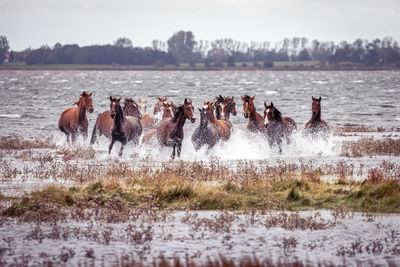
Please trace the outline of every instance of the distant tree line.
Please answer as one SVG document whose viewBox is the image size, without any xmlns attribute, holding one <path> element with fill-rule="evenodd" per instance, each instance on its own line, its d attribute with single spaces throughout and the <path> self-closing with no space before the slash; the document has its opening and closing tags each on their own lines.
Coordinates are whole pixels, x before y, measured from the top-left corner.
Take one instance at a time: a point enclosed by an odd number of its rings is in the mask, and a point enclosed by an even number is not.
<svg viewBox="0 0 400 267">
<path fill-rule="evenodd" d="M 182 63 L 186 63 L 193 67 L 198 63 L 202 63 L 206 66 L 222 66 L 235 67 L 238 62 L 245 66 L 251 61 L 255 66 L 272 67 L 274 61 L 319 61 L 334 64 L 348 63 L 369 66 L 393 66 L 400 67 L 400 50 L 398 42 L 391 37 L 386 37 L 382 39 L 376 39 L 372 41 L 357 39 L 352 43 L 343 41 L 338 44 L 331 42 L 323 42 L 316 40 L 311 41 L 305 37 L 286 38 L 277 43 L 263 42 L 241 42 L 230 39 L 218 39 L 213 41 L 195 40 L 194 34 L 190 31 L 179 31 L 169 38 L 166 42 L 158 40 L 152 41 L 151 47 L 135 47 L 130 39 L 126 37 L 118 38 L 113 44 L 85 46 L 81 47 L 74 44 L 63 45 L 58 43 L 51 48 L 45 45 L 37 49 L 29 49 L 19 52 L 9 51 L 8 39 L 4 36 L 0 36 L 0 64 L 5 60 L 7 54 L 9 62 L 22 61 L 29 65 L 42 64 L 106 64 L 135 65 L 154 65 L 162 67 L 166 64 L 178 65 Z"/>
</svg>

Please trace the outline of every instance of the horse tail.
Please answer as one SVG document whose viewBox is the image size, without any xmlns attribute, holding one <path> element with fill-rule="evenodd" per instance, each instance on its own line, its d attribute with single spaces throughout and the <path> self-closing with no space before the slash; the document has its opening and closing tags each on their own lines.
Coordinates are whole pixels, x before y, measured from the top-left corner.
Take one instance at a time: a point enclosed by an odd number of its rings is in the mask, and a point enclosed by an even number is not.
<svg viewBox="0 0 400 267">
<path fill-rule="evenodd" d="M 90 141 L 90 145 L 93 145 L 97 138 L 97 134 L 99 118 L 101 116 L 98 116 L 98 119 L 97 117 L 96 122 L 93 128 L 92 133 L 91 139 Z"/>
</svg>

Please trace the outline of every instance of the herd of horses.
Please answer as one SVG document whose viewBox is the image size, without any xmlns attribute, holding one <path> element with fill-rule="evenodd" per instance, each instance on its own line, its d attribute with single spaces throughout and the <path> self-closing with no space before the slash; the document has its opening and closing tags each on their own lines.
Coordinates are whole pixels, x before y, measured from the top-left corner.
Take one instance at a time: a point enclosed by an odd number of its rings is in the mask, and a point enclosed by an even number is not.
<svg viewBox="0 0 400 267">
<path fill-rule="evenodd" d="M 194 123 L 196 118 L 192 101 L 185 99 L 182 105 L 176 106 L 173 102 L 167 103 L 167 97 L 158 97 L 151 114 L 145 114 L 147 100 L 139 98 L 139 106 L 132 98 L 125 98 L 123 109 L 120 104 L 121 98 L 117 99 L 110 96 L 110 109 L 98 115 L 92 133 L 90 144 L 95 144 L 98 135 L 103 135 L 110 139 L 109 152 L 110 154 L 115 141 L 121 142 L 120 157 L 127 142 L 138 144 L 143 132 L 142 144 L 157 142 L 161 145 L 172 147 L 172 158 L 180 157 L 184 135 L 183 127 L 187 119 Z M 200 113 L 200 122 L 190 138 L 196 151 L 205 145 L 209 150 L 220 141 L 226 141 L 230 139 L 233 126 L 230 120 L 230 115 L 237 116 L 234 97 L 224 97 L 220 95 L 213 101 L 205 101 L 203 106 L 198 109 Z M 298 130 L 294 120 L 284 116 L 272 103 L 268 104 L 264 101 L 264 115 L 257 113 L 254 103 L 255 96 L 251 97 L 247 95 L 241 97 L 243 104 L 244 117 L 248 119 L 247 130 L 254 133 L 259 133 L 268 140 L 270 147 L 277 145 L 280 153 L 282 150 L 281 145 L 284 140 L 289 143 L 291 135 Z M 62 112 L 59 121 L 59 129 L 66 134 L 68 143 L 71 135 L 72 142 L 75 142 L 77 135 L 82 134 L 85 139 L 88 134 L 88 120 L 85 112 L 93 112 L 92 93 L 83 92 L 76 103 L 77 107 L 70 108 Z M 302 135 L 315 139 L 327 139 L 330 133 L 327 123 L 321 119 L 321 97 L 317 98 L 312 97 L 312 113 L 311 118 L 305 125 Z"/>
</svg>

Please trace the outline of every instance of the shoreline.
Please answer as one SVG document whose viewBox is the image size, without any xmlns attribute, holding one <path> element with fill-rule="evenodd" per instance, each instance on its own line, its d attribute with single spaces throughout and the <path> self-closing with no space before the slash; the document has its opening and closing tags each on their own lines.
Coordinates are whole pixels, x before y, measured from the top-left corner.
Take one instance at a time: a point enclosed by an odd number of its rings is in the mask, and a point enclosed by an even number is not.
<svg viewBox="0 0 400 267">
<path fill-rule="evenodd" d="M 373 67 L 341 66 L 328 66 L 324 67 L 306 66 L 279 66 L 270 68 L 258 67 L 185 67 L 187 66 L 179 67 L 175 67 L 169 66 L 165 67 L 145 66 L 131 65 L 127 66 L 117 65 L 76 65 L 72 64 L 70 65 L 0 65 L 0 71 L 8 70 L 12 71 L 37 70 L 48 70 L 71 71 L 77 70 L 86 71 L 163 71 L 400 71 L 400 68 L 392 67 Z"/>
</svg>

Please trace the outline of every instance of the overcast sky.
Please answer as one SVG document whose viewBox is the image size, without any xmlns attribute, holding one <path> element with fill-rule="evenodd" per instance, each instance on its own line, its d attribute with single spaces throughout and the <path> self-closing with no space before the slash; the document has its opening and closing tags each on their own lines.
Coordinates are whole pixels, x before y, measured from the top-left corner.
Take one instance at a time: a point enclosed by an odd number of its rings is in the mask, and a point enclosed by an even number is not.
<svg viewBox="0 0 400 267">
<path fill-rule="evenodd" d="M 81 46 L 95 44 L 112 44 L 118 37 L 125 36 L 130 38 L 135 46 L 150 46 L 152 40 L 157 39 L 165 41 L 175 32 L 182 30 L 190 30 L 194 33 L 196 40 L 213 40 L 219 38 L 232 38 L 239 41 L 266 41 L 277 42 L 285 37 L 304 36 L 310 39 L 338 42 L 342 40 L 352 42 L 358 37 L 365 39 L 382 38 L 389 35 L 400 42 L 400 0 L 254 0 L 59 0 L 1 0 L 0 19 L 0 35 L 6 35 L 13 50 L 21 50 L 28 47 L 37 48 L 44 44 L 52 46 L 58 42 L 65 44 L 75 43 Z"/>
</svg>

